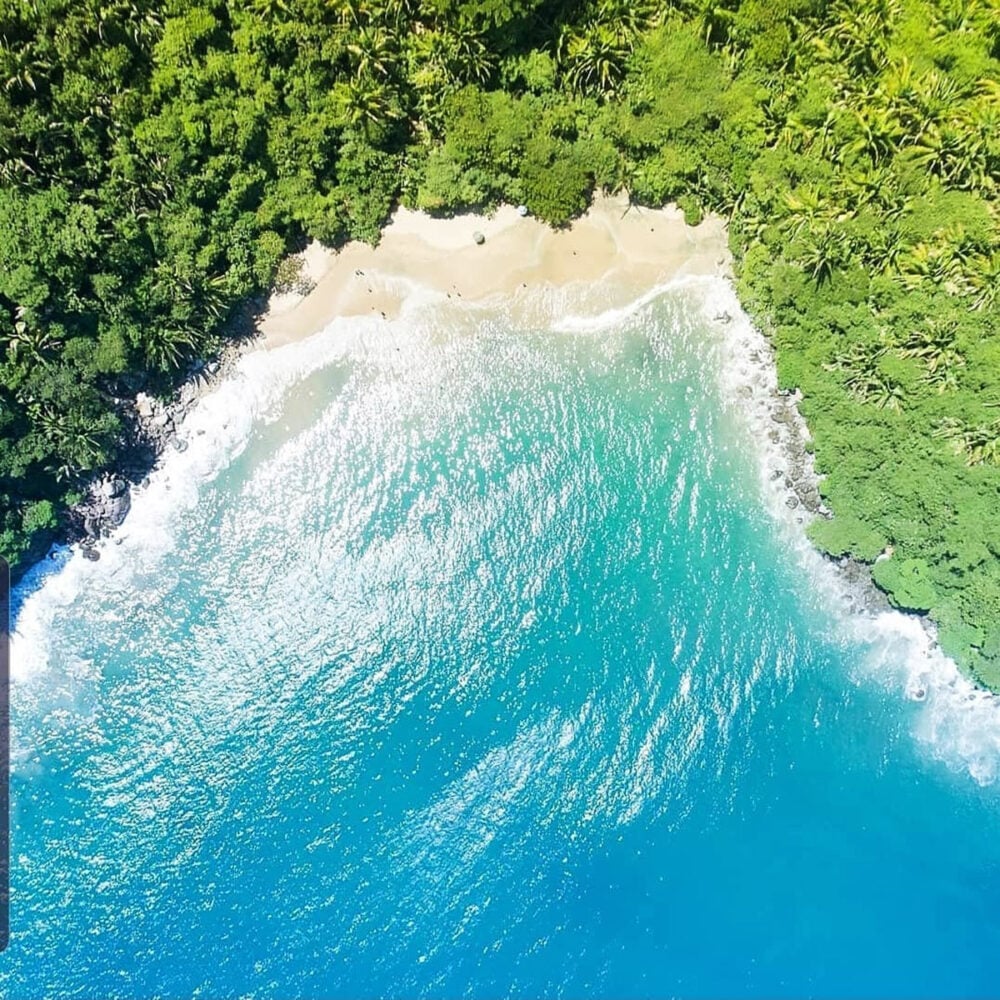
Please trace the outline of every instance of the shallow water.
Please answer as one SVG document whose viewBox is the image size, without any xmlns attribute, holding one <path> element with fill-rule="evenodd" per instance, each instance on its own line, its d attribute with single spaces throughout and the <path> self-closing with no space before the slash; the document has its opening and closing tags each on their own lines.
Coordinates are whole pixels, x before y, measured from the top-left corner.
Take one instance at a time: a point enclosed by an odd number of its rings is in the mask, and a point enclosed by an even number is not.
<svg viewBox="0 0 1000 1000">
<path fill-rule="evenodd" d="M 211 397 L 189 423 L 192 448 L 171 458 L 97 565 L 78 559 L 23 586 L 14 655 L 12 945 L 0 959 L 3 996 L 317 996 L 996 995 L 1000 925 L 1000 795 L 994 785 L 1000 724 L 994 699 L 971 695 L 912 625 L 892 615 L 873 622 L 843 616 L 833 583 L 766 482 L 766 438 L 752 399 L 734 406 L 734 382 L 753 377 L 735 351 L 743 319 L 725 329 L 708 319 L 731 293 L 714 281 L 682 284 L 602 320 L 526 325 L 503 310 L 416 307 L 397 322 L 345 321 L 312 343 L 246 360 L 243 378 Z M 904 692 L 918 675 L 929 696 L 916 704 Z"/>
</svg>

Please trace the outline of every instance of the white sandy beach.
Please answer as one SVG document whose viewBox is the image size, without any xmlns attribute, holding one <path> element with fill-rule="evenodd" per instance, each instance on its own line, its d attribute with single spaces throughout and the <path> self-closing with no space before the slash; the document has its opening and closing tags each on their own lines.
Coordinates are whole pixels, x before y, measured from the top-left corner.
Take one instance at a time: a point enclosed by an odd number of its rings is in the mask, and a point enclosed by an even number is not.
<svg viewBox="0 0 1000 1000">
<path fill-rule="evenodd" d="M 398 314 L 409 288 L 418 285 L 446 296 L 475 302 L 501 295 L 515 297 L 520 289 L 600 284 L 601 307 L 610 308 L 626 304 L 647 289 L 677 276 L 728 274 L 730 264 L 724 220 L 710 216 L 696 227 L 686 226 L 681 211 L 672 207 L 656 210 L 631 206 L 626 195 L 596 197 L 588 213 L 564 230 L 554 230 L 536 219 L 520 216 L 515 208 L 506 205 L 491 216 L 468 214 L 440 219 L 402 208 L 397 211 L 377 247 L 355 242 L 333 252 L 314 243 L 302 255 L 302 276 L 315 286 L 307 296 L 291 293 L 274 295 L 260 327 L 265 350 L 296 341 L 319 331 L 339 316 L 382 314 L 391 319 Z M 481 232 L 486 242 L 476 245 L 474 233 Z"/>
</svg>

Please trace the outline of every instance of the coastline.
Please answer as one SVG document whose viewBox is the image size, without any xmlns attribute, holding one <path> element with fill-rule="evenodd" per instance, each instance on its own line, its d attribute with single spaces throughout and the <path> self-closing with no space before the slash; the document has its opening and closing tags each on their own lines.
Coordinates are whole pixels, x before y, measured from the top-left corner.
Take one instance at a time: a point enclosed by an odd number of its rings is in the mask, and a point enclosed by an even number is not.
<svg viewBox="0 0 1000 1000">
<path fill-rule="evenodd" d="M 229 377 L 244 354 L 272 350 L 309 338 L 339 318 L 362 317 L 396 319 L 414 291 L 475 305 L 502 295 L 506 302 L 537 309 L 537 289 L 572 289 L 574 300 L 585 299 L 592 288 L 597 309 L 622 307 L 658 285 L 683 276 L 733 277 L 726 225 L 722 218 L 708 215 L 698 226 L 689 227 L 675 205 L 653 210 L 632 204 L 627 195 L 596 195 L 586 213 L 559 231 L 509 205 L 491 214 L 467 213 L 442 218 L 399 207 L 383 230 L 377 247 L 355 241 L 335 250 L 314 243 L 286 260 L 294 276 L 288 290 L 274 290 L 266 304 L 249 302 L 230 326 L 236 333 L 214 362 L 192 366 L 172 397 L 164 402 L 141 392 L 120 407 L 127 442 L 116 468 L 94 478 L 81 502 L 69 510 L 64 540 L 92 560 L 100 559 L 100 542 L 124 523 L 134 497 L 171 449 L 184 450 L 188 443 L 177 430 L 201 398 Z M 19 576 L 31 570 L 29 562 Z"/>
<path fill-rule="evenodd" d="M 378 247 L 353 242 L 334 252 L 314 244 L 298 256 L 307 293 L 274 294 L 260 323 L 261 346 L 268 350 L 309 337 L 338 317 L 369 316 L 396 319 L 408 294 L 415 289 L 476 304 L 501 295 L 516 305 L 519 291 L 571 286 L 586 297 L 586 288 L 600 282 L 600 308 L 622 307 L 650 288 L 680 276 L 732 276 L 725 220 L 709 215 L 697 227 L 686 226 L 682 212 L 673 206 L 653 210 L 630 204 L 627 195 L 596 196 L 587 212 L 565 229 L 555 230 L 534 218 L 521 216 L 516 208 L 504 205 L 492 215 L 466 214 L 440 218 L 400 207 L 382 233 Z"/>
<path fill-rule="evenodd" d="M 88 496 L 71 511 L 67 543 L 78 546 L 86 558 L 100 559 L 100 542 L 124 523 L 133 500 L 172 449 L 183 452 L 190 444 L 179 430 L 200 399 L 233 375 L 243 355 L 269 352 L 309 339 L 340 317 L 397 318 L 414 293 L 477 305 L 499 297 L 514 308 L 531 308 L 535 320 L 553 322 L 565 291 L 601 312 L 624 308 L 652 290 L 678 278 L 722 278 L 733 291 L 734 310 L 738 308 L 725 220 L 713 215 L 690 227 L 676 206 L 653 209 L 635 206 L 623 195 L 596 195 L 587 212 L 565 229 L 556 230 L 508 205 L 491 214 L 467 213 L 442 218 L 400 207 L 382 232 L 378 246 L 354 242 L 335 250 L 314 243 L 293 257 L 294 288 L 274 292 L 255 318 L 237 324 L 246 333 L 228 342 L 217 360 L 193 369 L 171 399 L 163 403 L 141 393 L 126 412 L 130 443 L 118 468 L 92 482 Z M 766 437 L 773 451 L 764 461 L 764 490 L 770 493 L 776 514 L 787 514 L 803 528 L 807 520 L 830 515 L 822 501 L 809 447 L 810 433 L 798 408 L 799 394 L 777 389 L 774 355 L 768 338 L 749 322 L 749 334 L 732 346 L 739 379 L 727 391 L 737 405 L 748 404 L 761 388 L 764 396 L 754 401 L 767 411 Z M 833 558 L 813 548 L 840 580 L 849 611 L 870 616 L 894 610 L 885 594 L 875 585 L 869 565 L 849 557 Z M 907 613 L 934 640 L 934 626 L 926 615 Z M 557 300 L 539 304 L 539 288 L 553 292 Z M 726 312 L 708 319 L 728 324 L 733 318 Z"/>
<path fill-rule="evenodd" d="M 922 738 L 935 748 L 971 710 L 986 742 L 993 747 L 999 702 L 942 654 L 929 618 L 892 608 L 865 563 L 826 556 L 805 535 L 806 522 L 825 515 L 810 446 L 810 434 L 798 408 L 798 394 L 779 390 L 773 348 L 765 333 L 742 308 L 734 285 L 723 220 L 711 219 L 697 228 L 685 226 L 681 213 L 671 209 L 625 213 L 640 249 L 647 233 L 664 236 L 665 253 L 652 259 L 612 228 L 622 217 L 620 199 L 610 220 L 606 198 L 577 226 L 538 237 L 538 223 L 500 212 L 493 243 L 476 244 L 470 235 L 490 222 L 479 215 L 464 215 L 445 220 L 421 216 L 389 230 L 385 250 L 353 244 L 337 252 L 314 246 L 305 252 L 298 293 L 274 294 L 254 333 L 228 345 L 219 361 L 180 387 L 172 400 L 144 418 L 133 412 L 134 425 L 158 450 L 155 464 L 125 486 L 141 502 L 128 519 L 103 525 L 98 537 L 82 544 L 79 535 L 31 567 L 20 601 L 28 598 L 54 570 L 76 566 L 56 584 L 58 596 L 46 615 L 96 570 L 79 557 L 85 547 L 108 562 L 112 576 L 139 551 L 147 562 L 172 543 L 161 518 L 164 503 L 179 517 L 197 500 L 199 483 L 212 478 L 245 443 L 255 421 L 278 405 L 288 387 L 347 350 L 376 348 L 388 326 L 377 313 L 419 311 L 448 304 L 449 291 L 469 306 L 501 300 L 509 316 L 554 330 L 611 326 L 672 286 L 700 288 L 704 322 L 712 327 L 711 350 L 720 352 L 720 397 L 747 427 L 764 506 L 789 541 L 789 551 L 807 588 L 821 591 L 824 605 L 872 650 L 871 678 L 912 702 L 926 702 L 921 720 Z M 999 773 L 992 755 L 961 746 L 955 762 L 986 784 Z M 405 265 L 434 273 L 429 287 Z M 535 281 L 524 282 L 525 260 L 535 261 Z M 600 250 L 567 272 L 588 245 Z M 28 631 L 47 626 L 35 608 Z M 414 224 L 431 230 L 434 239 L 413 236 Z M 134 471 L 122 465 L 113 475 L 122 478 Z M 638 257 L 634 273 L 628 253 Z"/>
<path fill-rule="evenodd" d="M 352 242 L 337 252 L 313 243 L 298 256 L 300 290 L 273 294 L 258 326 L 260 336 L 251 347 L 273 350 L 316 334 L 337 317 L 377 315 L 389 320 L 398 317 L 407 296 L 417 289 L 477 304 L 501 295 L 516 305 L 519 291 L 547 286 L 555 290 L 569 286 L 586 297 L 587 287 L 599 284 L 599 311 L 624 307 L 654 288 L 679 277 L 718 277 L 733 283 L 733 263 L 725 220 L 711 215 L 690 227 L 676 206 L 651 209 L 631 204 L 627 195 L 595 195 L 587 212 L 565 229 L 555 230 L 534 218 L 521 216 L 513 206 L 503 206 L 493 215 L 470 213 L 441 218 L 400 207 L 383 231 L 378 246 Z M 798 408 L 799 394 L 777 389 L 775 379 L 767 394 L 771 425 L 766 436 L 780 449 L 782 460 L 768 469 L 769 482 L 779 488 L 781 502 L 801 525 L 816 516 L 831 516 L 822 501 L 809 447 L 810 432 Z M 870 566 L 850 557 L 832 558 L 816 550 L 844 584 L 852 611 L 872 615 L 894 610 L 886 595 L 873 582 Z M 766 379 L 775 372 L 774 354 L 766 335 L 759 334 L 760 343 L 740 346 L 751 364 Z M 910 613 L 933 639 L 933 626 L 927 616 Z M 749 392 L 744 384 L 736 393 Z"/>
<path fill-rule="evenodd" d="M 378 246 L 354 242 L 335 251 L 314 243 L 291 257 L 294 289 L 274 292 L 255 320 L 239 324 L 250 332 L 227 343 L 218 360 L 193 370 L 167 403 L 140 394 L 126 411 L 131 443 L 119 468 L 95 480 L 86 499 L 71 511 L 67 541 L 90 559 L 100 559 L 100 542 L 124 523 L 132 502 L 172 448 L 182 452 L 189 444 L 178 430 L 200 399 L 232 375 L 243 355 L 269 352 L 310 338 L 338 318 L 361 317 L 396 319 L 415 292 L 479 305 L 501 296 L 510 307 L 539 311 L 538 290 L 567 291 L 597 312 L 623 308 L 659 286 L 683 277 L 723 278 L 736 295 L 725 220 L 713 215 L 690 227 L 676 206 L 652 209 L 631 205 L 627 195 L 596 195 L 588 211 L 567 228 L 556 230 L 508 205 L 491 215 L 470 213 L 441 218 L 400 207 L 382 232 Z M 762 384 L 769 423 L 765 435 L 781 459 L 770 458 L 763 472 L 778 513 L 783 505 L 798 524 L 829 513 L 822 501 L 809 444 L 810 434 L 798 408 L 799 395 L 776 388 L 774 353 L 766 336 L 751 326 L 756 336 L 732 347 L 744 378 L 730 389 L 734 397 L 749 397 Z M 885 594 L 874 584 L 869 566 L 851 558 L 832 558 L 817 551 L 843 584 L 850 610 L 873 616 L 893 609 Z M 926 615 L 907 614 L 918 620 L 933 642 L 934 627 Z M 709 319 L 729 324 L 729 312 Z"/>
</svg>

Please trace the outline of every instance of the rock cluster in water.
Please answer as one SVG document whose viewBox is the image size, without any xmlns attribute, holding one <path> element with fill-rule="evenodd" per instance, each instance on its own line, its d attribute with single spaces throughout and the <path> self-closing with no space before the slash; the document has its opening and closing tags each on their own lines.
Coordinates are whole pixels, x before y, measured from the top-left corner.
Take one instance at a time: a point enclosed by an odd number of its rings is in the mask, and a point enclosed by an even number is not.
<svg viewBox="0 0 1000 1000">
<path fill-rule="evenodd" d="M 148 486 L 148 475 L 168 449 L 183 452 L 188 448 L 188 441 L 178 433 L 178 428 L 187 414 L 210 385 L 227 370 L 240 351 L 236 345 L 220 362 L 194 362 L 188 373 L 188 379 L 171 399 L 163 400 L 140 390 L 133 400 L 120 400 L 119 413 L 126 427 L 124 440 L 116 470 L 97 479 L 90 484 L 86 497 L 69 512 L 70 540 L 78 542 L 85 558 L 96 561 L 101 556 L 96 542 L 109 535 L 123 523 L 131 507 L 133 489 Z"/>
<path fill-rule="evenodd" d="M 809 514 L 819 514 L 825 517 L 831 516 L 820 495 L 817 478 L 813 469 L 811 458 L 801 434 L 797 432 L 797 425 L 801 420 L 797 407 L 801 394 L 779 389 L 775 395 L 771 412 L 771 420 L 776 424 L 786 426 L 789 430 L 785 451 L 787 469 L 774 468 L 771 473 L 771 480 L 784 479 L 784 485 L 790 491 L 785 502 L 787 507 L 794 510 L 800 507 Z M 775 443 L 780 443 L 782 436 L 777 427 L 771 434 L 771 440 Z"/>
<path fill-rule="evenodd" d="M 797 521 L 804 522 L 810 516 L 832 517 L 832 513 L 823 501 L 819 489 L 820 478 L 815 472 L 812 454 L 808 447 L 809 435 L 807 427 L 798 409 L 801 392 L 777 389 L 772 393 L 769 405 L 770 418 L 774 426 L 769 433 L 770 440 L 781 447 L 781 461 L 770 470 L 769 477 L 772 482 L 780 482 L 787 492 L 784 503 L 789 510 L 802 512 Z M 844 586 L 850 611 L 869 615 L 891 610 L 891 605 L 887 597 L 874 583 L 869 565 L 848 556 L 837 558 L 828 556 Z M 751 359 L 756 363 L 766 362 L 758 355 Z"/>
<path fill-rule="evenodd" d="M 76 517 L 82 518 L 82 536 L 81 543 L 85 557 L 94 560 L 100 557 L 94 546 L 98 539 L 105 536 L 122 524 L 131 507 L 131 485 L 119 476 L 108 476 L 91 485 L 88 497 L 75 510 Z"/>
</svg>

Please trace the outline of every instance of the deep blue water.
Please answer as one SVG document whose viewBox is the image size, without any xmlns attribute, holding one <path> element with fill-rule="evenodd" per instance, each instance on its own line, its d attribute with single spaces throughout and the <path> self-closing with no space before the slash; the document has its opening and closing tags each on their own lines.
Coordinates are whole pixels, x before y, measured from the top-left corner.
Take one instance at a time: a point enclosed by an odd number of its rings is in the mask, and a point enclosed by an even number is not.
<svg viewBox="0 0 1000 1000">
<path fill-rule="evenodd" d="M 3 997 L 180 997 L 983 996 L 1000 994 L 1000 797 L 992 784 L 992 706 L 980 698 L 962 715 L 962 688 L 943 680 L 921 704 L 904 697 L 915 651 L 906 624 L 845 619 L 791 518 L 775 518 L 761 482 L 761 432 L 727 396 L 719 374 L 732 348 L 706 318 L 716 286 L 682 288 L 601 328 L 556 332 L 483 310 L 332 330 L 319 348 L 290 347 L 204 418 L 210 431 L 227 405 L 228 437 L 197 436 L 157 479 L 98 565 L 79 560 L 24 588 L 15 649 L 12 944 L 0 960 Z"/>
</svg>

